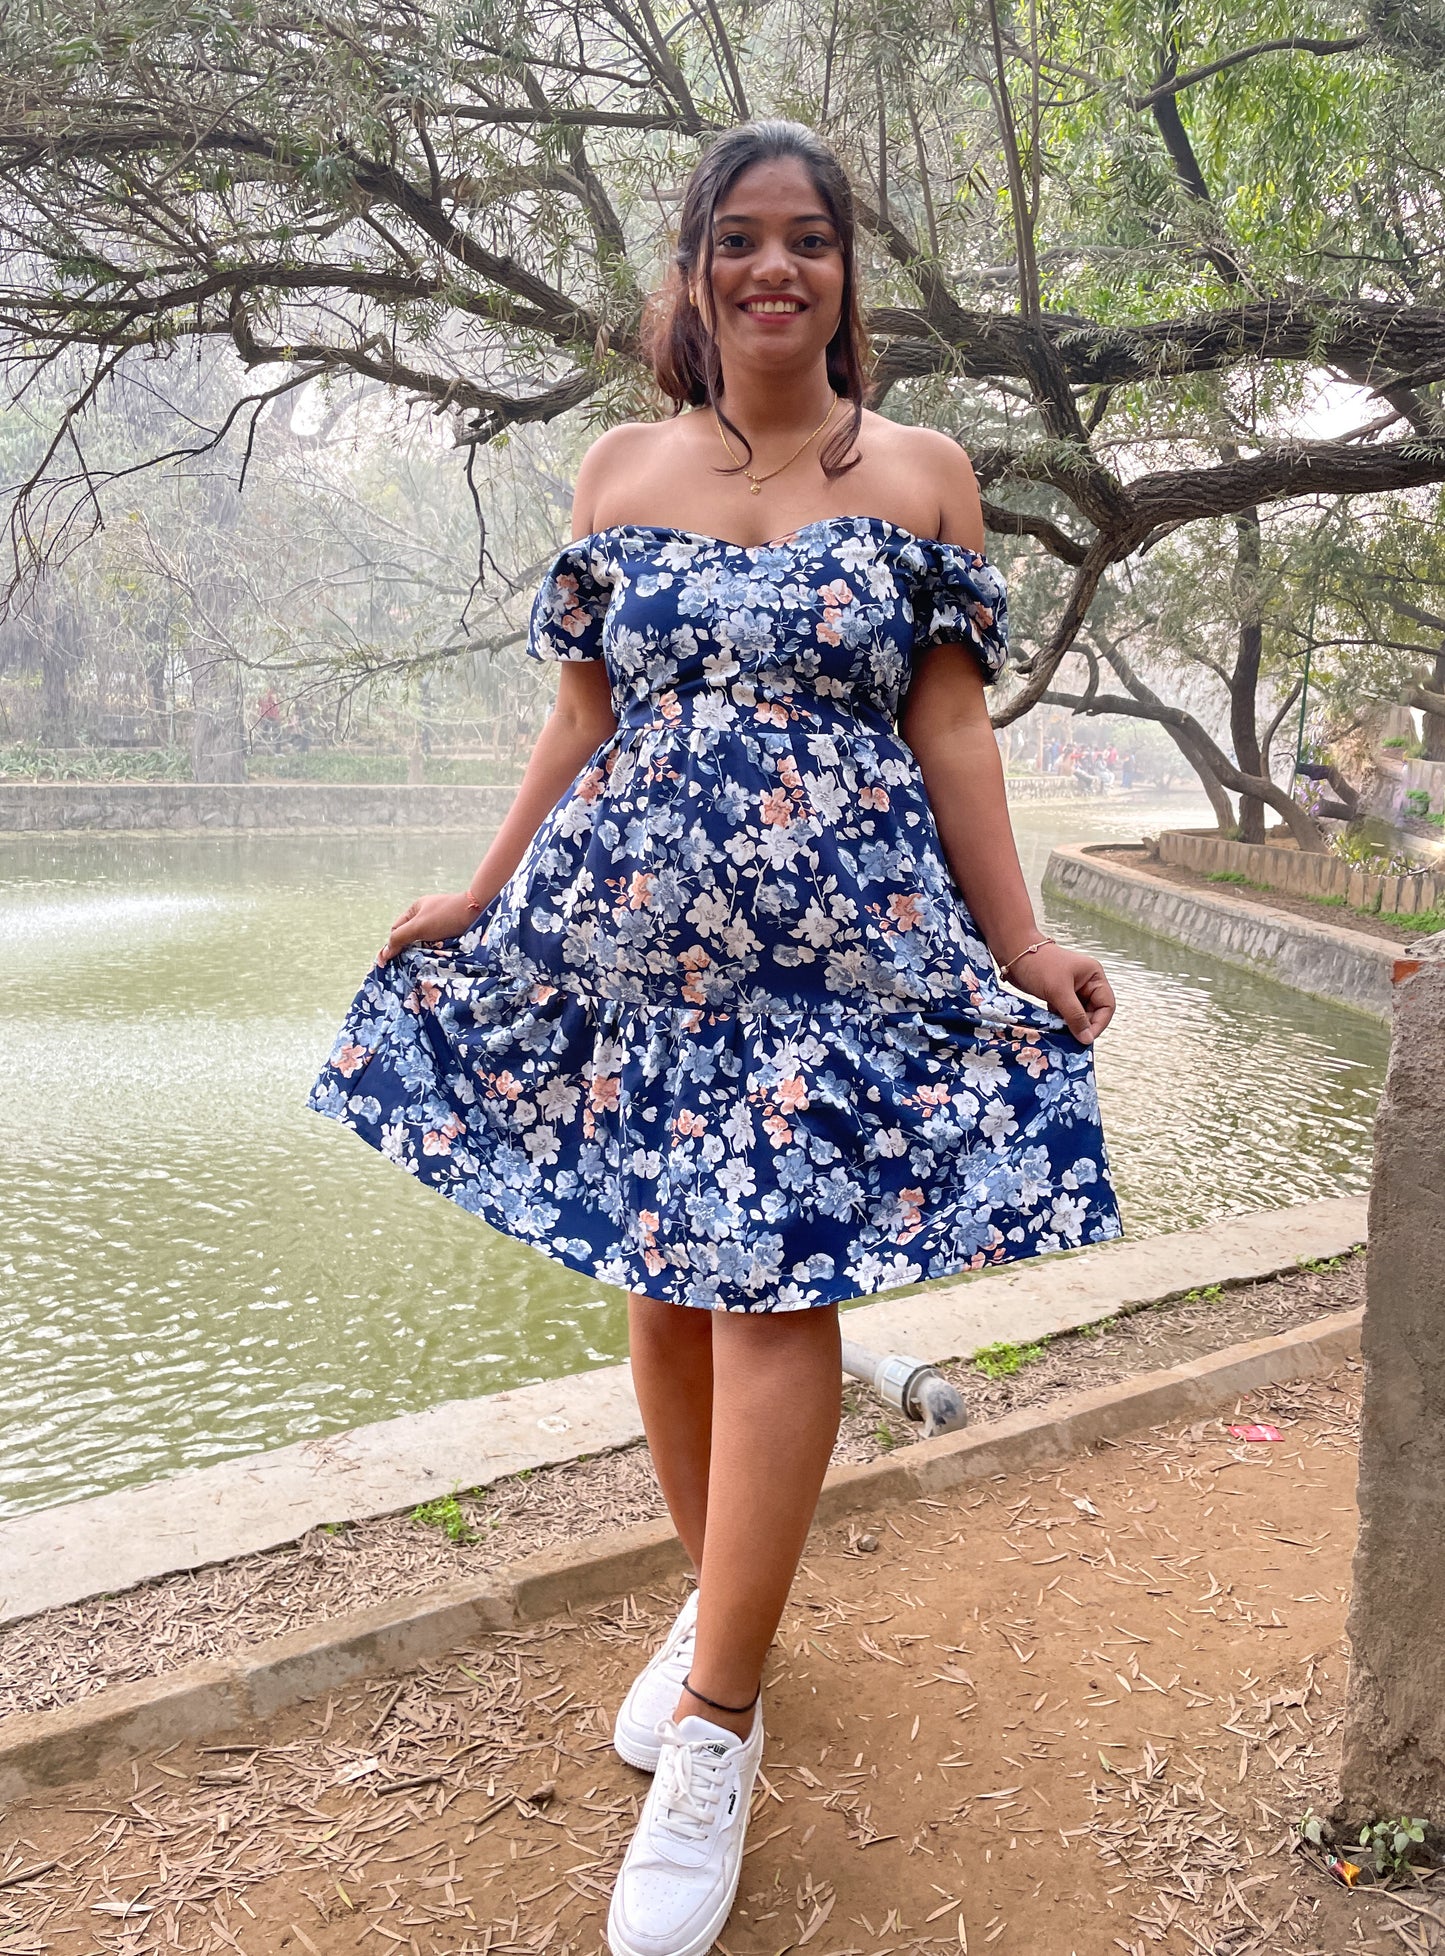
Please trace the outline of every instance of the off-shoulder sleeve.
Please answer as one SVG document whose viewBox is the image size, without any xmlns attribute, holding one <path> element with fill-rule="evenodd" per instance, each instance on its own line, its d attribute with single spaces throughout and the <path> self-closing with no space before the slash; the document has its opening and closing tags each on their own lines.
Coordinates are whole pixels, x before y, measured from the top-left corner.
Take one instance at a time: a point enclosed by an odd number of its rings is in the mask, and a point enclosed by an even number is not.
<svg viewBox="0 0 1445 1956">
<path fill-rule="evenodd" d="M 931 541 L 922 544 L 922 570 L 915 583 L 915 653 L 942 643 L 964 643 L 976 654 L 986 683 L 996 680 L 1004 668 L 1008 647 L 1008 604 L 1006 586 L 1001 573 L 984 555 L 950 543 Z"/>
<path fill-rule="evenodd" d="M 529 656 L 543 660 L 576 661 L 601 659 L 603 623 L 613 592 L 605 577 L 605 564 L 591 537 L 569 544 L 554 561 L 543 578 L 533 602 L 526 649 Z"/>
</svg>

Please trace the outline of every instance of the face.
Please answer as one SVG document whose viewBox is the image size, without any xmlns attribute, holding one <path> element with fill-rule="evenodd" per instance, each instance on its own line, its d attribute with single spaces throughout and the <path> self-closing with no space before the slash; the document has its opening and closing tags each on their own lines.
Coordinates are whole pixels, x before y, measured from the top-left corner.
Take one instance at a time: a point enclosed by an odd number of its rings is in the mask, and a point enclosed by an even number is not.
<svg viewBox="0 0 1445 1956">
<path fill-rule="evenodd" d="M 710 314 L 706 294 L 694 287 L 693 302 L 714 330 L 722 357 L 752 364 L 809 366 L 821 358 L 840 321 L 844 286 L 844 266 L 840 237 L 807 168 L 796 158 L 780 158 L 753 165 L 741 173 L 719 199 L 714 222 Z"/>
</svg>

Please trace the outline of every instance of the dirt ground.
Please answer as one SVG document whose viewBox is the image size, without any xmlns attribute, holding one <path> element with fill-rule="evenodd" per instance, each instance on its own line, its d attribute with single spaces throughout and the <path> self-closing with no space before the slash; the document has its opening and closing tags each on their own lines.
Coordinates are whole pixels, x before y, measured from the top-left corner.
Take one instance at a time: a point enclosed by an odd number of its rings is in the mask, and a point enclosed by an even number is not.
<svg viewBox="0 0 1445 1956">
<path fill-rule="evenodd" d="M 663 1515 L 664 1508 L 646 1449 L 641 1445 L 512 1477 L 458 1500 L 459 1540 L 408 1513 L 311 1532 L 297 1543 L 45 1613 L 0 1631 L 0 1717 L 63 1706 L 111 1685 L 164 1673 L 395 1596 L 413 1594 L 459 1576 L 475 1576 L 548 1546 Z M 1269 1335 L 1363 1303 L 1364 1259 L 1362 1251 L 1317 1269 L 1299 1268 L 1269 1280 L 1201 1291 L 1017 1353 L 1019 1370 L 993 1379 L 968 1362 L 939 1367 L 962 1390 L 975 1425 L 1025 1407 L 1179 1363 L 1248 1339 Z M 864 1387 L 848 1382 L 835 1461 L 862 1461 L 918 1441 L 922 1429 L 886 1408 Z"/>
<path fill-rule="evenodd" d="M 1179 888 L 1214 896 L 1224 895 L 1242 902 L 1262 905 L 1316 922 L 1363 933 L 1403 946 L 1422 935 L 1419 926 L 1400 926 L 1380 917 L 1286 892 L 1227 882 L 1216 882 L 1191 869 L 1150 859 L 1138 846 L 1116 845 L 1090 849 L 1091 856 L 1148 875 Z"/>
<path fill-rule="evenodd" d="M 1329 1380 L 1266 1390 L 1226 1417 L 1110 1445 L 1051 1473 L 1011 1478 L 814 1536 L 774 1647 L 763 1694 L 768 1735 L 738 1902 L 720 1944 L 725 1956 L 984 1956 L 1107 1956 L 1445 1951 L 1445 1875 L 1391 1894 L 1342 1888 L 1292 1848 L 1296 1818 L 1328 1804 L 1344 1682 L 1343 1611 L 1353 1541 L 1357 1367 Z M 647 1781 L 615 1758 L 608 1739 L 616 1702 L 680 1601 L 681 1585 L 480 1642 L 404 1679 L 361 1685 L 213 1747 L 177 1747 L 99 1780 L 14 1808 L 0 1825 L 0 1949 L 7 1956 L 158 1956 L 169 1950 L 322 1956 L 592 1956 L 600 1950 L 609 1888 Z M 1239 1441 L 1229 1418 L 1273 1421 L 1281 1444 Z"/>
</svg>

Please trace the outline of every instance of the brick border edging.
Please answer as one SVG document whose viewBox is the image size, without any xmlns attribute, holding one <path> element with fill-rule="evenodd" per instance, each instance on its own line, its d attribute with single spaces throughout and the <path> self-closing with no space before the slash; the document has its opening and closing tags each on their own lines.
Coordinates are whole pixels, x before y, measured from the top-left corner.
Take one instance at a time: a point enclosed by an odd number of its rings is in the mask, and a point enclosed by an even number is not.
<svg viewBox="0 0 1445 1956">
<path fill-rule="evenodd" d="M 364 1677 L 386 1675 L 432 1660 L 483 1631 L 509 1629 L 682 1573 L 685 1553 L 669 1523 L 656 1520 L 506 1564 L 488 1580 L 457 1581 L 277 1638 L 231 1657 L 203 1661 L 166 1676 L 110 1687 L 65 1709 L 0 1720 L 0 1800 L 14 1801 L 179 1742 L 211 1738 Z M 1273 1337 L 1240 1344 L 1189 1363 L 1006 1416 L 979 1428 L 916 1443 L 898 1456 L 833 1469 L 826 1478 L 814 1526 L 946 1492 L 968 1481 L 1032 1469 L 1081 1454 L 1104 1440 L 1216 1409 L 1246 1392 L 1333 1370 L 1359 1350 L 1362 1308 Z"/>
</svg>

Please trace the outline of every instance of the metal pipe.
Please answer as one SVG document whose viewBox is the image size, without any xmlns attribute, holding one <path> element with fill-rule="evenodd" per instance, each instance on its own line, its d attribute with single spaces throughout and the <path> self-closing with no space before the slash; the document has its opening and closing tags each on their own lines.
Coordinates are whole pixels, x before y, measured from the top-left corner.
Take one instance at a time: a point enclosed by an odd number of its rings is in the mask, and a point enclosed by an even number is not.
<svg viewBox="0 0 1445 1956">
<path fill-rule="evenodd" d="M 868 1385 L 887 1404 L 901 1411 L 911 1420 L 923 1423 L 925 1438 L 960 1429 L 967 1423 L 967 1409 L 960 1393 L 929 1364 L 903 1354 L 880 1355 L 846 1338 L 842 1343 L 842 1371 Z"/>
</svg>

